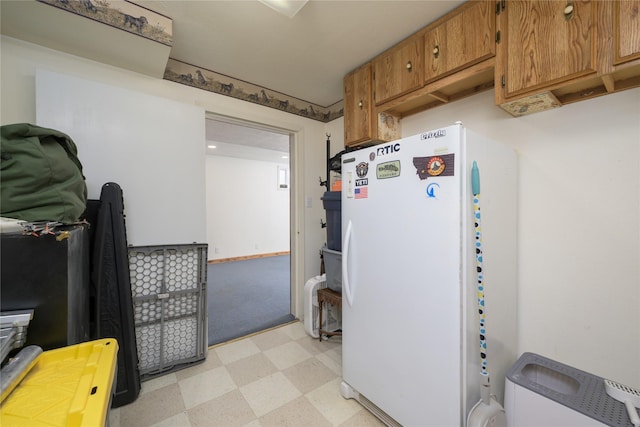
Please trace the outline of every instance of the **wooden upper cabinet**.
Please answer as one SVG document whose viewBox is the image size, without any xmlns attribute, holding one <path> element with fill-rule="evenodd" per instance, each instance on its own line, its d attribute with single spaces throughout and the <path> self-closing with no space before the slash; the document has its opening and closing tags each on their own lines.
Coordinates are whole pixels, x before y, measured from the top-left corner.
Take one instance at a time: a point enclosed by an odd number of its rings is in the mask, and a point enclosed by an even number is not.
<svg viewBox="0 0 640 427">
<path fill-rule="evenodd" d="M 373 116 L 372 103 L 372 70 L 371 63 L 367 63 L 346 75 L 344 79 L 344 117 L 345 145 L 350 145 L 369 140 L 373 137 L 372 132 L 372 120 Z"/>
<path fill-rule="evenodd" d="M 344 146 L 350 146 L 367 145 L 373 142 L 391 141 L 400 138 L 399 117 L 390 113 L 376 111 L 373 104 L 372 87 L 372 63 L 367 63 L 346 75 L 344 79 Z"/>
<path fill-rule="evenodd" d="M 596 6 L 594 1 L 576 0 L 563 1 L 553 0 L 519 0 L 507 1 L 501 17 L 499 55 L 502 53 L 500 83 L 504 90 L 503 95 L 507 98 L 596 72 L 597 68 L 596 60 L 597 22 Z"/>
<path fill-rule="evenodd" d="M 614 19 L 614 47 L 615 51 L 614 64 L 616 65 L 636 59 L 640 59 L 640 0 L 618 0 L 614 2 Z"/>
<path fill-rule="evenodd" d="M 484 1 L 470 1 L 463 7 L 459 8 L 454 16 L 448 17 L 445 21 L 425 32 L 424 38 L 425 48 L 425 68 L 424 73 L 425 83 L 427 83 L 489 58 L 495 55 L 495 2 Z"/>
<path fill-rule="evenodd" d="M 419 88 L 423 85 L 423 40 L 422 33 L 406 39 L 397 45 L 381 54 L 373 60 L 374 84 L 374 98 L 377 106 L 394 98 Z"/>
<path fill-rule="evenodd" d="M 401 117 L 455 101 L 493 87 L 495 91 L 495 104 L 516 117 L 640 86 L 640 0 L 470 0 L 378 56 L 369 63 L 345 77 L 345 145 L 359 145 L 397 139 Z"/>
</svg>

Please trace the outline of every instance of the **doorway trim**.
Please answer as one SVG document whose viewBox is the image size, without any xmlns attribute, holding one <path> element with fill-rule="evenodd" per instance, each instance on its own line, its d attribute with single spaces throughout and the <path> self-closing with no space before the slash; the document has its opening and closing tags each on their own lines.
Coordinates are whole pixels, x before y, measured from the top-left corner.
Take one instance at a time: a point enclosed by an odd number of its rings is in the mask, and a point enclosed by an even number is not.
<svg viewBox="0 0 640 427">
<path fill-rule="evenodd" d="M 289 210 L 290 208 L 289 230 L 290 252 L 290 312 L 296 319 L 301 319 L 302 313 L 302 307 L 301 302 L 302 292 L 296 284 L 301 282 L 304 269 L 304 234 L 300 232 L 303 222 L 301 215 L 303 211 L 304 190 L 302 168 L 304 157 L 301 130 L 295 130 L 249 120 L 206 111 L 205 120 L 214 120 L 257 129 L 289 136 L 289 157 L 290 179 Z"/>
</svg>

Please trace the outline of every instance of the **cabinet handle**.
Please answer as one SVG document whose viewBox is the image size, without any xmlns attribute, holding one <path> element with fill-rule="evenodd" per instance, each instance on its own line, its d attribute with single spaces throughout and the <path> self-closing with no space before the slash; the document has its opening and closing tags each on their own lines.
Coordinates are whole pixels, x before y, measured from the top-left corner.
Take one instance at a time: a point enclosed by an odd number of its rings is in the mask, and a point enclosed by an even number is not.
<svg viewBox="0 0 640 427">
<path fill-rule="evenodd" d="M 434 58 L 438 58 L 439 56 L 439 46 L 437 45 L 436 44 L 433 50 L 433 52 Z"/>
<path fill-rule="evenodd" d="M 574 6 L 573 2 L 570 2 L 566 4 L 566 5 L 563 12 L 566 20 L 570 20 L 573 16 L 574 12 Z"/>
<path fill-rule="evenodd" d="M 360 100 L 358 104 L 358 106 L 361 110 L 363 108 L 363 104 L 364 105 L 362 100 Z"/>
<path fill-rule="evenodd" d="M 406 69 L 410 72 L 412 71 L 412 62 L 410 61 L 408 61 L 406 65 Z"/>
</svg>

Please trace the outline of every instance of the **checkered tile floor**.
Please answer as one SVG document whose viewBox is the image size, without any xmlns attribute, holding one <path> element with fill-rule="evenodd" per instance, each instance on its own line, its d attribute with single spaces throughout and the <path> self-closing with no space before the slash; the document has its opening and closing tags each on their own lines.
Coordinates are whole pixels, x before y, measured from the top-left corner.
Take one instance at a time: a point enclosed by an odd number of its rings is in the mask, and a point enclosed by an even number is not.
<svg viewBox="0 0 640 427">
<path fill-rule="evenodd" d="M 110 411 L 109 427 L 176 426 L 242 426 L 253 427 L 282 426 L 300 427 L 329 426 L 351 427 L 360 426 L 384 426 L 355 400 L 345 400 L 340 394 L 339 387 L 341 380 L 341 337 L 334 337 L 322 342 L 306 334 L 302 323 L 294 322 L 281 327 L 225 344 L 209 348 L 207 358 L 203 363 L 144 382 L 139 397 L 131 404 Z"/>
</svg>

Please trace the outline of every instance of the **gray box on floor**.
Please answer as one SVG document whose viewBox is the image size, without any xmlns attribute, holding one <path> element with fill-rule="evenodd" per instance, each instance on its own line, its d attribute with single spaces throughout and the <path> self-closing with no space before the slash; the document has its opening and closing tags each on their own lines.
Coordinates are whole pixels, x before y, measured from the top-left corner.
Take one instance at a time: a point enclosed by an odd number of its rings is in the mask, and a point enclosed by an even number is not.
<svg viewBox="0 0 640 427">
<path fill-rule="evenodd" d="M 505 409 L 509 426 L 528 427 L 546 426 L 551 427 L 580 426 L 605 426 L 632 427 L 624 405 L 607 394 L 605 390 L 604 378 L 595 375 L 533 353 L 524 353 L 507 373 L 505 381 Z"/>
<path fill-rule="evenodd" d="M 206 296 L 207 274 L 207 244 L 190 244 L 184 245 L 129 247 L 130 277 L 134 307 L 134 314 L 141 379 L 146 380 L 180 369 L 205 358 L 208 346 L 207 339 L 207 300 Z"/>
</svg>

